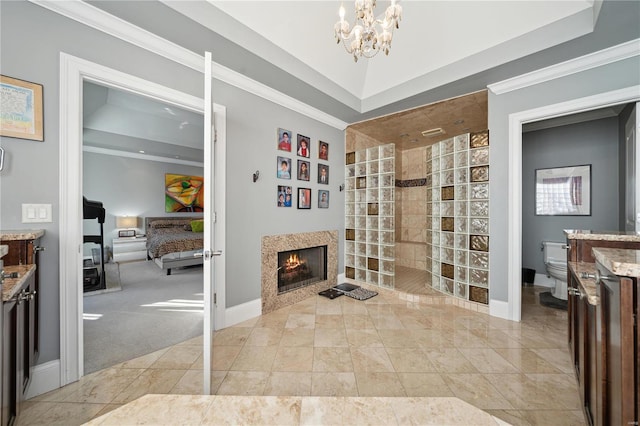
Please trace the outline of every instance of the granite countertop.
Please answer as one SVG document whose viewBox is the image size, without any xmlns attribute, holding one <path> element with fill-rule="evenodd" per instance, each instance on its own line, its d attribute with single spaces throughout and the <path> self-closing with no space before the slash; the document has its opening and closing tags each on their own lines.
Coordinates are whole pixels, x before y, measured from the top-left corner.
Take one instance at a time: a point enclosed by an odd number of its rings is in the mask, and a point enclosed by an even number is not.
<svg viewBox="0 0 640 426">
<path fill-rule="evenodd" d="M 599 304 L 599 298 L 597 295 L 597 284 L 594 278 L 583 278 L 581 273 L 595 274 L 596 268 L 594 263 L 580 262 L 568 262 L 569 267 L 572 271 L 577 279 L 580 285 L 579 289 L 582 296 L 587 297 L 588 303 L 595 306 Z"/>
<path fill-rule="evenodd" d="M 0 240 L 5 241 L 10 241 L 27 240 L 36 239 L 41 237 L 45 234 L 45 230 L 41 229 L 24 229 L 20 230 L 0 230 Z"/>
<path fill-rule="evenodd" d="M 217 424 L 238 424 L 289 425 L 312 424 L 316 425 L 331 424 L 372 424 L 389 425 L 412 424 L 462 424 L 485 425 L 506 425 L 507 423 L 455 397 L 302 397 L 207 395 L 153 395 L 149 394 L 118 408 L 90 421 L 86 425 L 159 424 L 182 424 L 186 425 Z"/>
<path fill-rule="evenodd" d="M 640 277 L 640 250 L 626 249 L 600 248 L 593 248 L 593 252 L 595 259 L 605 267 L 615 274 L 619 276 L 636 277 Z"/>
<path fill-rule="evenodd" d="M 640 242 L 640 234 L 630 231 L 601 231 L 583 230 L 565 229 L 564 232 L 567 239 L 586 240 L 615 241 L 623 241 Z"/>
<path fill-rule="evenodd" d="M 36 264 L 31 264 L 29 265 L 19 265 L 5 266 L 3 271 L 7 274 L 18 272 L 19 276 L 18 278 L 8 278 L 4 280 L 2 291 L 2 301 L 5 302 L 9 300 L 16 295 L 29 277 L 33 275 L 36 269 Z"/>
<path fill-rule="evenodd" d="M 7 253 L 8 255 L 8 246 L 6 245 L 0 245 L 0 258 L 4 257 Z"/>
</svg>

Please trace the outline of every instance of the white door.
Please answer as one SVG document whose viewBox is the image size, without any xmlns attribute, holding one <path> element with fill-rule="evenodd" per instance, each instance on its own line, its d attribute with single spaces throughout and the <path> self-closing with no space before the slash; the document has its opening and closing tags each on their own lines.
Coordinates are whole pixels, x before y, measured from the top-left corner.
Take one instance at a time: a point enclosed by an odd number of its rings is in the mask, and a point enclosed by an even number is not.
<svg viewBox="0 0 640 426">
<path fill-rule="evenodd" d="M 204 228 L 203 273 L 204 305 L 203 356 L 204 367 L 203 372 L 203 394 L 211 394 L 211 388 L 212 331 L 223 326 L 215 321 L 219 316 L 217 312 L 217 288 L 224 285 L 224 280 L 219 279 L 221 274 L 216 275 L 215 262 L 224 262 L 220 240 L 216 239 L 218 216 L 216 210 L 220 194 L 215 188 L 220 186 L 219 179 L 225 180 L 223 176 L 224 170 L 218 170 L 216 163 L 216 140 L 217 133 L 212 92 L 212 57 L 210 52 L 205 52 L 204 92 L 204 164 L 205 188 L 208 188 L 204 199 Z"/>
</svg>

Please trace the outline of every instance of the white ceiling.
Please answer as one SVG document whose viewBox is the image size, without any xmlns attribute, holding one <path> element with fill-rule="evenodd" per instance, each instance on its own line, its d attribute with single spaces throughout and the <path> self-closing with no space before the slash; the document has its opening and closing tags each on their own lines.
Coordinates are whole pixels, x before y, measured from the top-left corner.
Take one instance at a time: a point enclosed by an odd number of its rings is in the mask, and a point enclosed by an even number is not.
<svg viewBox="0 0 640 426">
<path fill-rule="evenodd" d="M 473 75 L 579 37 L 593 31 L 602 0 L 401 0 L 403 16 L 388 58 L 381 54 L 371 59 L 361 59 L 356 63 L 335 40 L 333 31 L 341 1 L 206 0 L 202 1 L 160 0 L 164 5 L 209 29 L 355 110 L 364 113 Z M 146 155 L 192 161 L 202 161 L 202 117 L 135 95 L 87 83 L 85 87 L 85 146 L 132 153 L 144 150 Z M 352 0 L 345 0 L 346 19 L 352 23 L 354 14 Z M 376 9 L 381 15 L 389 1 L 379 1 Z M 473 117 L 461 117 L 469 123 Z"/>
<path fill-rule="evenodd" d="M 403 8 L 403 18 L 395 34 L 389 58 L 381 54 L 369 60 L 363 59 L 357 62 L 334 40 L 333 27 L 338 18 L 339 1 L 281 1 L 209 0 L 205 2 L 186 2 L 166 0 L 165 4 L 304 81 L 310 82 L 329 95 L 347 102 L 362 113 L 548 48 L 593 31 L 599 4 L 593 0 L 533 0 L 523 1 L 448 0 L 444 1 L 406 0 L 398 2 Z M 352 0 L 343 1 L 347 13 L 345 19 L 353 23 L 354 12 Z M 375 11 L 383 13 L 389 2 L 380 0 Z M 325 83 L 318 81 L 318 74 L 327 79 Z"/>
<path fill-rule="evenodd" d="M 83 142 L 85 146 L 94 148 L 94 152 L 107 154 L 149 158 L 163 160 L 170 159 L 172 163 L 187 162 L 202 163 L 204 154 L 203 147 L 203 115 L 136 94 L 85 82 L 83 86 Z"/>
</svg>

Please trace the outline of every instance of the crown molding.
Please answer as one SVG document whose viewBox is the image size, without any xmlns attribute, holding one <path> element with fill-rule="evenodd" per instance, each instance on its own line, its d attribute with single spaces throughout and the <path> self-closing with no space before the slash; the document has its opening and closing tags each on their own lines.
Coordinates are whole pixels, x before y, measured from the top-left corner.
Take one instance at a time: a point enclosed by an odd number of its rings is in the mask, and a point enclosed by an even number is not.
<svg viewBox="0 0 640 426">
<path fill-rule="evenodd" d="M 143 154 L 119 150 L 95 147 L 91 146 L 83 145 L 82 150 L 86 152 L 114 156 L 130 158 L 148 161 L 153 161 L 174 164 L 179 164 L 198 167 L 204 167 L 204 163 L 200 162 L 157 156 Z"/>
<path fill-rule="evenodd" d="M 204 74 L 204 57 L 128 22 L 105 12 L 98 8 L 80 0 L 64 1 L 28 0 L 32 3 L 114 37 L 197 71 Z M 259 82 L 249 78 L 218 63 L 212 61 L 212 69 L 214 78 L 306 116 L 340 130 L 344 130 L 349 124 L 341 120 Z"/>
<path fill-rule="evenodd" d="M 566 76 L 609 64 L 640 55 L 640 39 L 636 39 L 624 43 L 563 62 L 499 82 L 494 83 L 487 86 L 494 94 L 500 95 Z"/>
</svg>

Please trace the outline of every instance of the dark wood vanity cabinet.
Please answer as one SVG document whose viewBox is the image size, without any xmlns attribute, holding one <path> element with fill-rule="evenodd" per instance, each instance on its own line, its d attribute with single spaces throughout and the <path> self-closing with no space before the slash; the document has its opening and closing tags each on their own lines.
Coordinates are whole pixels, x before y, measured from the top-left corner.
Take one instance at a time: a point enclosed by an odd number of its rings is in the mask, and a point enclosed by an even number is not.
<svg viewBox="0 0 640 426">
<path fill-rule="evenodd" d="M 20 411 L 20 407 L 32 378 L 32 371 L 37 359 L 39 351 L 39 297 L 40 293 L 39 268 L 39 251 L 42 249 L 38 246 L 39 238 L 33 239 L 0 241 L 0 245 L 7 245 L 9 249 L 7 254 L 2 258 L 5 270 L 10 270 L 12 266 L 23 265 L 27 271 L 30 265 L 35 265 L 35 269 L 24 281 L 9 300 L 3 300 L 2 319 L 2 358 L 2 383 L 0 421 L 0 426 L 13 425 Z"/>
<path fill-rule="evenodd" d="M 36 275 L 32 274 L 23 284 L 17 294 L 9 300 L 4 302 L 2 311 L 3 319 L 2 342 L 2 410 L 0 418 L 2 426 L 13 424 L 20 410 L 20 405 L 23 399 L 31 378 L 32 361 L 35 359 L 33 355 L 34 341 L 34 319 L 35 279 Z"/>
<path fill-rule="evenodd" d="M 592 425 L 637 425 L 639 420 L 640 400 L 640 359 L 638 352 L 640 341 L 639 327 L 637 323 L 640 306 L 640 286 L 637 278 L 617 276 L 593 260 L 593 254 L 586 261 L 570 262 L 568 270 L 568 337 L 570 354 L 574 366 L 586 423 Z M 588 277 L 582 276 L 583 272 L 589 273 Z"/>
<path fill-rule="evenodd" d="M 19 265 L 25 265 L 36 264 L 34 288 L 35 294 L 32 305 L 33 317 L 33 331 L 34 335 L 33 344 L 33 350 L 29 353 L 31 358 L 29 365 L 34 365 L 39 353 L 39 317 L 40 271 L 39 259 L 40 253 L 44 249 L 40 244 L 40 238 L 31 239 L 0 241 L 0 245 L 8 245 L 8 254 L 3 257 L 4 266 Z"/>
<path fill-rule="evenodd" d="M 586 419 L 589 424 L 594 424 L 594 419 L 598 410 L 596 361 L 597 357 L 596 338 L 597 331 L 596 322 L 596 306 L 590 303 L 587 296 L 580 286 L 578 278 L 573 272 L 569 270 L 568 291 L 568 305 L 571 313 L 568 318 L 569 326 L 569 344 L 571 357 L 579 387 L 579 391 Z"/>
<path fill-rule="evenodd" d="M 638 285 L 638 278 L 624 277 L 617 277 L 602 267 L 600 271 L 602 277 L 598 283 L 597 289 L 600 302 L 597 309 L 599 324 L 596 344 L 600 351 L 601 359 L 599 363 L 602 372 L 601 381 L 602 385 L 601 389 L 603 405 L 598 414 L 596 424 L 616 425 L 637 425 L 639 420 L 640 396 L 638 388 L 640 384 L 638 373 L 638 328 L 636 323 L 638 311 L 638 293 L 640 289 Z"/>
</svg>

